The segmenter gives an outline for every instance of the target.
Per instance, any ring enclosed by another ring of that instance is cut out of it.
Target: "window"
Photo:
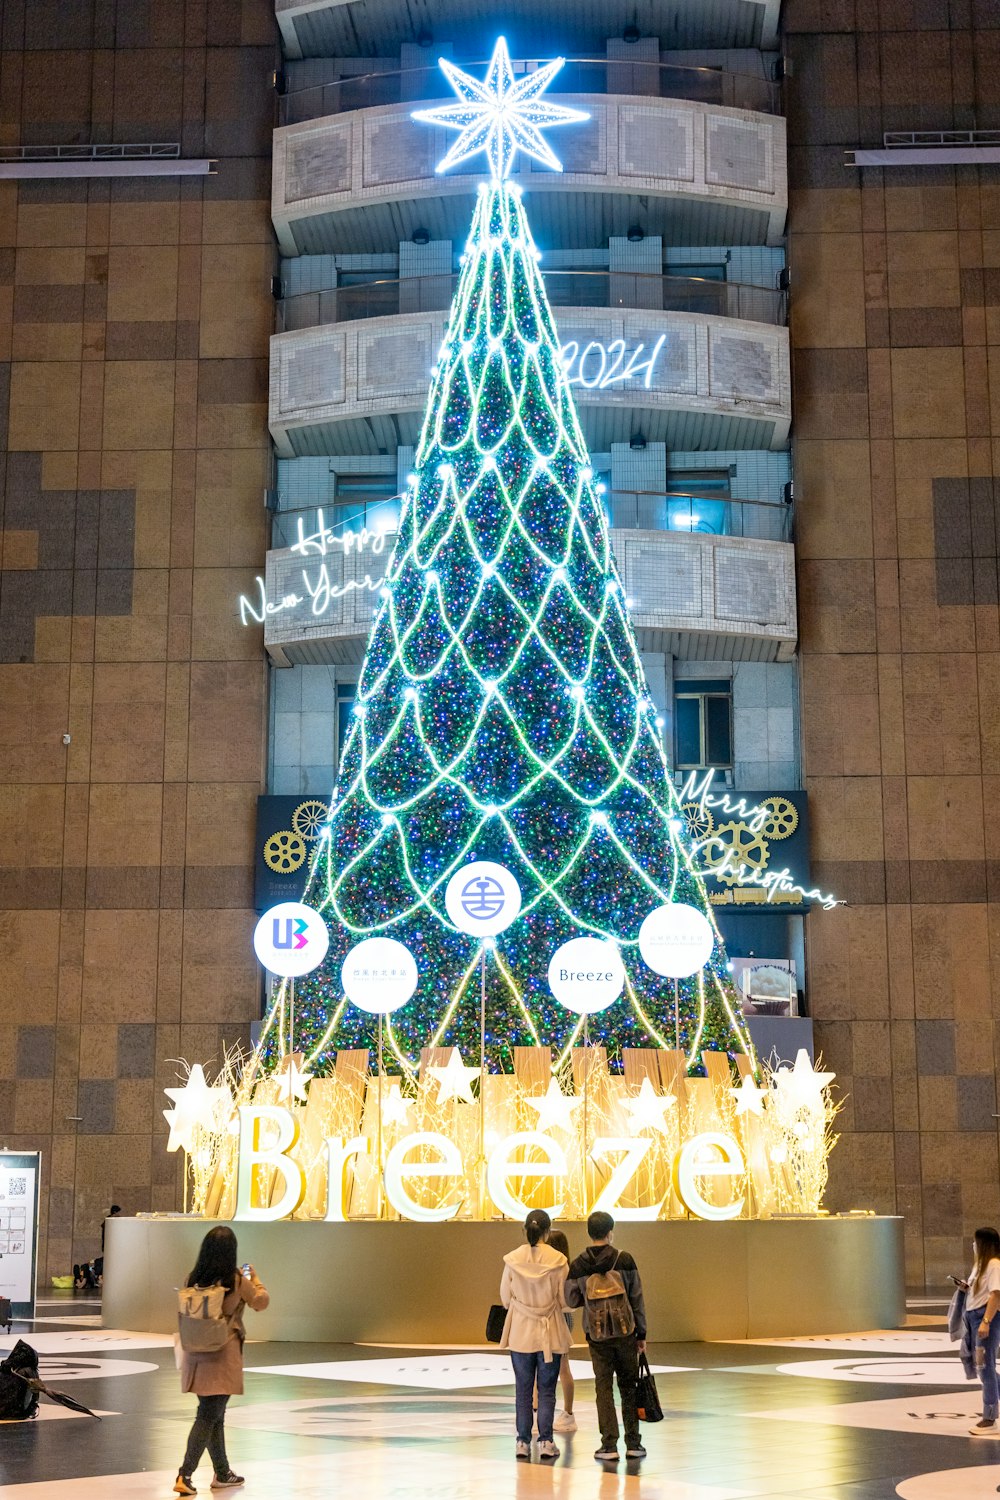
[[[384,530],[395,531],[399,515],[399,502],[395,490],[394,478],[383,474],[339,474],[336,481],[336,503],[328,518],[334,526],[367,526],[371,531]]]
[[[676,681],[674,693],[675,725],[675,769],[682,770],[714,767],[729,769],[732,765],[732,697],[730,680],[689,679]]]
[[[357,684],[353,682],[337,682],[336,687],[337,739],[336,752],[338,767],[348,735],[357,691]]]
[[[727,264],[723,260],[709,263],[695,262],[670,262],[666,267],[666,275],[685,277],[717,282],[725,282],[727,278]]]
[[[687,470],[669,469],[667,477],[666,526],[668,530],[700,532],[718,535],[727,534],[732,520],[731,507],[726,503],[731,493],[730,470],[695,469]]]
[[[669,468],[667,474],[666,493],[728,499],[731,494],[731,474],[729,468],[717,469],[679,469]]]

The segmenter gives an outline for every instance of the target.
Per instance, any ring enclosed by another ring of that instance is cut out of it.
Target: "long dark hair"
[[[551,1219],[544,1210],[536,1209],[528,1213],[525,1222],[525,1233],[529,1245],[533,1247],[546,1237],[551,1226]]]
[[[977,1285],[988,1264],[993,1259],[1000,1259],[1000,1234],[994,1227],[984,1227],[976,1230],[974,1235],[975,1255],[975,1262],[972,1280],[972,1284]]]
[[[205,1287],[222,1284],[231,1290],[236,1286],[237,1270],[237,1240],[233,1230],[224,1224],[211,1229],[203,1239],[195,1265],[187,1279],[187,1286]]]

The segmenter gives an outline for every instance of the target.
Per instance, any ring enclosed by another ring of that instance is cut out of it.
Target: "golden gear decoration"
[[[305,861],[307,853],[306,843],[300,835],[290,830],[281,830],[271,835],[265,842],[263,849],[263,855],[266,866],[276,873],[291,874],[298,870]]]
[[[769,862],[768,844],[762,835],[752,833],[745,822],[732,821],[721,825],[709,838],[701,851],[704,872],[728,886],[741,885],[739,867],[746,866],[755,873],[762,872]],[[732,866],[723,871],[718,869],[732,853]]]
[[[688,835],[692,841],[696,842],[706,839],[714,831],[715,821],[712,812],[699,801],[690,801],[681,804],[681,811],[686,821]]]
[[[760,833],[764,838],[777,841],[788,837],[797,829],[799,822],[799,813],[794,804],[787,798],[777,795],[762,800],[759,807],[770,809],[770,816],[760,829]]]
[[[292,830],[304,840],[311,842],[318,838],[327,819],[329,809],[327,804],[319,800],[307,800],[298,805],[291,818]]]

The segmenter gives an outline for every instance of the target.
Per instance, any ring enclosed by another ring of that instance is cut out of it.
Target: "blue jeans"
[[[980,1308],[964,1314],[968,1330],[970,1347],[974,1349],[981,1347],[985,1348],[985,1361],[979,1372],[983,1390],[983,1418],[995,1420],[1000,1414],[1000,1392],[996,1369],[998,1346],[1000,1342],[1000,1314],[994,1316],[990,1324],[989,1333],[986,1339],[981,1339],[977,1333],[986,1308]]]
[[[511,1350],[510,1354],[515,1377],[516,1395],[516,1440],[530,1444],[533,1424],[533,1395],[537,1379],[537,1418],[539,1441],[552,1441],[556,1391],[559,1375],[561,1356],[557,1353],[546,1363],[543,1352],[523,1353]]]

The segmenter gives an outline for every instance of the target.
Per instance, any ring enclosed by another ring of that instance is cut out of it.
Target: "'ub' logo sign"
[[[327,954],[329,935],[325,921],[316,910],[300,902],[283,902],[271,908],[260,918],[255,929],[253,942],[257,958],[270,973],[283,977],[294,978],[307,974],[318,966]]]
[[[308,939],[306,935],[310,924],[301,918],[286,917],[285,919],[273,918],[272,944],[275,950],[299,950],[307,946]]]

